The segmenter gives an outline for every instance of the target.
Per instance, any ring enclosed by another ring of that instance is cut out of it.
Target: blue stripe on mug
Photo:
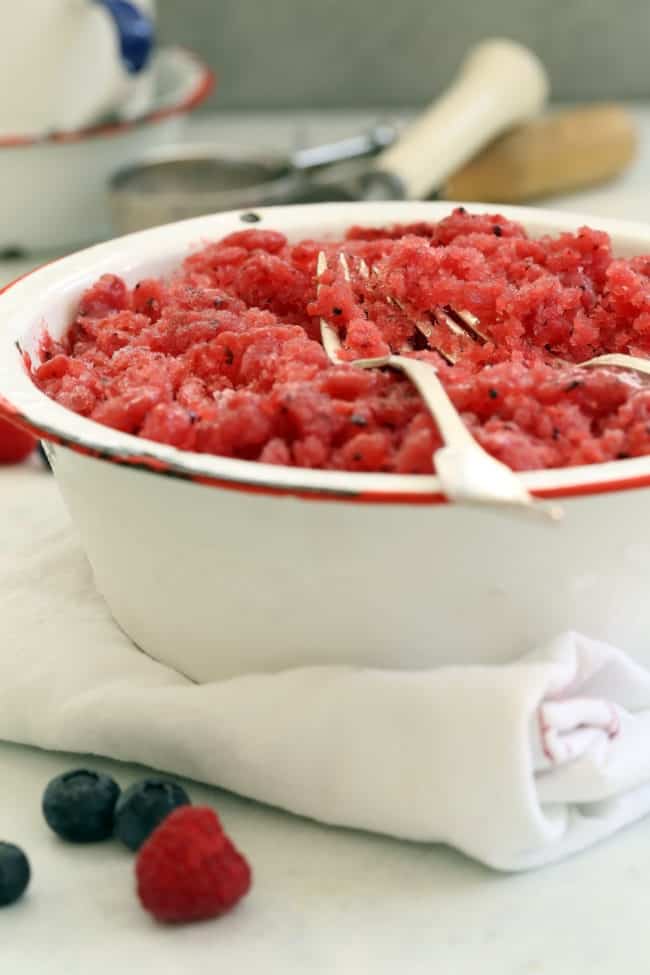
[[[154,45],[154,25],[152,19],[135,5],[127,0],[94,0],[105,8],[112,18],[118,34],[121,56],[128,72],[134,74],[139,72],[148,64]]]

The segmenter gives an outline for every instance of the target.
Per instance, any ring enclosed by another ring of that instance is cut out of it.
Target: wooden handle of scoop
[[[514,203],[583,188],[612,178],[620,173],[636,155],[637,135],[634,121],[629,112],[616,104],[604,103],[553,113],[521,125],[496,140],[448,179],[441,193],[446,199],[491,202]]]

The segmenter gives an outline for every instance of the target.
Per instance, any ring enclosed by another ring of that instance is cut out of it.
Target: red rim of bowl
[[[216,73],[194,52],[184,48],[179,48],[192,59],[202,71],[193,90],[179,102],[159,108],[137,118],[124,121],[101,124],[76,131],[66,131],[50,133],[43,136],[26,136],[20,135],[0,136],[0,149],[13,148],[23,148],[34,145],[53,145],[68,144],[98,138],[117,136],[140,126],[155,123],[171,116],[187,113],[197,107],[211,95],[216,85]]]
[[[295,497],[306,500],[350,503],[403,504],[418,505],[451,503],[441,491],[415,493],[407,491],[345,488],[331,487],[308,487],[304,485],[272,484],[260,479],[252,481],[240,476],[228,476],[190,470],[181,462],[172,462],[143,450],[111,447],[94,443],[91,437],[77,438],[39,421],[35,421],[0,394],[0,420],[7,420],[35,437],[67,448],[79,454],[96,459],[153,473],[177,478],[201,485],[256,495]],[[639,489],[650,487],[650,471],[643,473],[584,483],[574,483],[551,487],[530,488],[531,494],[539,498],[554,499],[567,499]],[[29,271],[0,288],[0,296],[19,283],[49,265],[59,263],[56,259]],[[155,451],[157,444],[146,440]],[[258,462],[246,462],[259,469]],[[16,343],[17,351],[21,353],[20,345]],[[626,461],[617,461],[617,464],[625,465]],[[596,463],[589,468],[601,466]],[[182,457],[183,451],[176,450]]]

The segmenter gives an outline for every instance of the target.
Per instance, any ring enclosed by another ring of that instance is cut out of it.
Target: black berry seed
[[[12,843],[0,842],[0,907],[7,906],[18,900],[22,895],[28,886],[31,874],[29,862],[23,851]]]
[[[67,841],[80,843],[93,842],[107,839],[113,832],[113,814],[120,790],[116,782],[109,776],[83,769],[78,769],[63,774],[53,779],[48,785],[43,796],[42,807],[45,819],[52,830]]]
[[[260,215],[254,212],[246,212],[241,214],[240,215],[240,220],[247,223],[254,223],[258,222],[262,219]]]
[[[124,791],[115,808],[115,831],[118,838],[131,850],[137,850],[169,813],[179,806],[191,804],[191,800],[183,788],[175,782],[162,778],[150,778],[136,783]]]

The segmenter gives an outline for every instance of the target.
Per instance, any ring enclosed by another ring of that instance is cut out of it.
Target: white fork
[[[434,453],[435,468],[443,491],[452,500],[469,504],[500,506],[509,506],[557,520],[562,516],[561,508],[543,506],[531,496],[516,473],[485,451],[470,433],[447,394],[437,375],[433,365],[407,356],[391,354],[376,358],[358,359],[351,362],[340,359],[341,343],[337,330],[322,318],[320,324],[322,345],[332,364],[346,364],[365,369],[389,367],[400,371],[408,377],[420,393],[439,430],[444,445]],[[326,254],[319,252],[316,277],[320,280],[328,268]],[[339,261],[346,280],[351,279],[345,255],[341,253]]]

